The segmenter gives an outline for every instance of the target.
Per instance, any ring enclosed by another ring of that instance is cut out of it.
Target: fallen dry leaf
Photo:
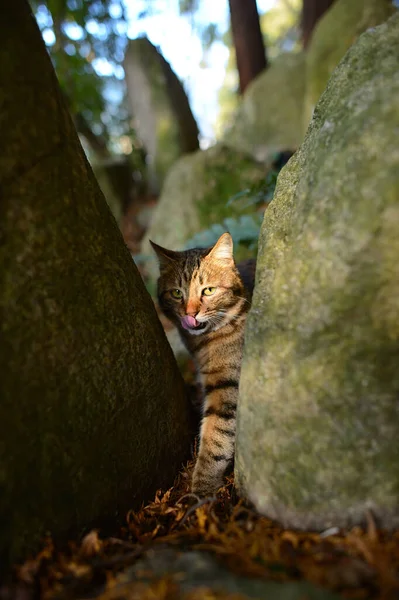
[[[100,539],[98,534],[98,530],[92,530],[82,539],[81,546],[81,552],[82,556],[90,557],[95,555],[99,553],[102,547],[102,543]]]

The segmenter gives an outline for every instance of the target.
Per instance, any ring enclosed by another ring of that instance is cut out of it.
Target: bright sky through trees
[[[145,34],[151,42],[158,46],[177,74],[183,81],[190,100],[191,106],[199,125],[201,133],[206,140],[214,138],[214,125],[218,111],[218,91],[223,81],[229,53],[228,48],[221,42],[215,42],[206,54],[206,61],[203,60],[203,48],[196,27],[214,22],[221,33],[225,33],[229,25],[228,0],[201,0],[193,21],[189,16],[182,18],[179,13],[179,0],[161,0],[154,2],[153,14],[140,20],[136,17],[145,9],[146,0],[139,2],[135,0],[125,0],[129,22],[128,35],[130,39]],[[265,12],[275,4],[277,0],[257,0],[259,12]]]
[[[218,111],[218,92],[224,79],[229,52],[227,46],[220,41],[214,42],[209,50],[204,51],[198,29],[211,23],[215,24],[219,33],[223,34],[227,31],[229,23],[228,0],[200,0],[198,9],[194,15],[181,15],[179,9],[179,0],[124,0],[128,24],[127,33],[130,38],[146,35],[161,51],[184,84],[187,92],[203,138],[204,145],[214,138],[214,126]],[[97,57],[91,62],[98,74],[108,76],[113,75],[119,79],[123,79],[124,73],[121,65],[112,65],[105,58]],[[68,38],[79,40],[82,36],[83,30],[75,24],[68,24],[67,29]],[[259,12],[263,13],[273,7],[278,0],[257,0]],[[43,37],[47,45],[51,46],[56,41],[51,27],[42,29]],[[89,32],[101,36],[101,23],[94,20],[86,25]],[[48,14],[39,12],[35,14],[40,26],[45,27]],[[120,5],[114,4],[115,18],[120,18]],[[106,28],[102,34],[106,35]]]

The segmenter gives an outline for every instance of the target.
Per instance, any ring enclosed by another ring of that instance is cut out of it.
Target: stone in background
[[[149,169],[149,180],[152,192],[159,192],[169,169],[176,160],[184,154],[192,152],[199,148],[198,137],[198,128],[190,108],[187,96],[181,83],[168,63],[157,49],[145,36],[129,42],[124,61],[124,66],[126,77],[128,98],[135,128],[146,149]]]
[[[249,86],[234,117],[232,124],[223,137],[224,143],[233,149],[248,152],[258,160],[265,162],[269,161],[277,151],[294,150],[301,144],[313,113],[314,107],[324,89],[334,69],[358,36],[369,28],[382,23],[394,13],[395,9],[391,0],[337,0],[320,20],[315,29],[308,50],[298,54],[286,53],[281,55],[262,73]]]
[[[233,124],[223,137],[224,143],[230,147],[250,154],[258,160],[265,162],[270,161],[275,153],[289,149],[295,150],[303,140],[303,106],[305,91],[305,54],[290,54],[286,53],[278,58],[261,74],[250,84],[234,117]]]

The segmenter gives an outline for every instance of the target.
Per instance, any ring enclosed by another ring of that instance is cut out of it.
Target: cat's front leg
[[[197,461],[194,469],[192,487],[192,492],[200,496],[210,496],[216,493],[223,484],[223,476],[234,455],[235,430],[236,422],[236,406],[238,391],[236,383],[224,389],[215,389],[206,399],[205,408],[200,435],[200,444]]]

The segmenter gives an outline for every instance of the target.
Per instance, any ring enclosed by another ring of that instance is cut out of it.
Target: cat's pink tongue
[[[181,323],[184,329],[189,329],[197,327],[199,324],[199,323],[194,317],[187,315],[181,319]]]

